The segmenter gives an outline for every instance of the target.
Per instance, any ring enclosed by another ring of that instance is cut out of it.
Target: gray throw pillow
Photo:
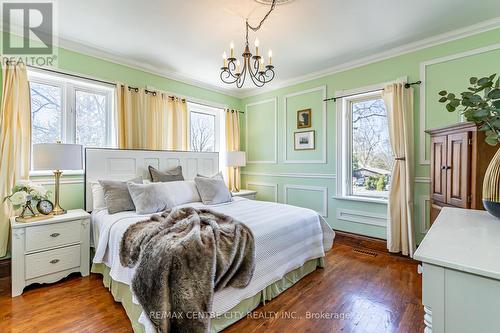
[[[102,186],[104,193],[104,200],[106,204],[109,214],[113,214],[124,211],[128,211],[135,210],[135,207],[131,197],[127,186],[127,182],[107,180],[99,180],[99,184]],[[138,183],[142,183],[142,178],[139,177],[131,180],[128,182]]]
[[[135,206],[136,212],[139,214],[149,214],[163,211],[169,208],[174,208],[175,203],[168,190],[168,183],[158,182],[160,183],[138,184],[132,182],[128,182],[127,186]]]
[[[182,172],[182,167],[178,166],[172,169],[165,171],[160,171],[152,166],[148,167],[152,182],[164,182],[179,181],[183,181],[184,179]]]
[[[203,204],[210,205],[228,202],[232,201],[231,200],[231,194],[223,180],[212,178],[199,177],[195,177],[195,182]]]

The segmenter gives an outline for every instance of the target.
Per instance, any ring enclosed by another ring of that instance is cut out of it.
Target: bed
[[[182,205],[198,208],[205,207],[233,217],[243,222],[251,229],[255,236],[256,266],[253,277],[249,285],[242,289],[229,287],[215,293],[213,301],[213,317],[210,328],[211,332],[217,332],[237,321],[262,303],[275,297],[302,278],[324,264],[324,254],[333,246],[334,232],[317,212],[304,208],[269,202],[258,201],[235,197],[230,203],[206,206],[199,202]],[[119,258],[119,245],[123,234],[129,225],[147,218],[151,215],[140,215],[133,211],[109,214],[106,208],[92,211],[91,221],[94,252],[92,271],[103,275],[103,282],[110,290],[116,300],[122,303],[130,319],[135,332],[155,332],[153,327],[132,294],[130,286],[135,269],[121,266]],[[148,164],[160,169],[182,165],[185,179],[191,179],[198,174],[212,174],[218,171],[218,153],[177,152],[105,149],[86,149],[86,204],[87,210],[93,209],[89,183],[98,179],[117,180],[125,180],[138,176],[147,177],[146,171]]]

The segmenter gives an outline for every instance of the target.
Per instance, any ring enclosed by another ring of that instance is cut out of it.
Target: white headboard
[[[186,180],[192,180],[197,174],[210,175],[217,173],[219,171],[218,152],[193,152],[171,151],[138,150],[120,149],[94,148],[85,148],[85,208],[88,212],[92,210],[92,192],[90,183],[100,180],[115,180],[126,181],[140,176],[146,179],[150,178],[148,170],[149,165],[153,166],[161,171],[173,168],[179,165],[182,166],[183,175]]]

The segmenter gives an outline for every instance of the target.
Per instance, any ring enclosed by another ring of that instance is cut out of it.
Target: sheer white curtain
[[[395,158],[391,176],[391,183],[389,194],[388,214],[389,218],[387,229],[387,247],[390,252],[400,253],[412,257],[415,250],[413,211],[414,155],[413,99],[413,88],[405,88],[403,83],[392,83],[385,87],[382,94],[386,107],[388,117],[390,142]]]

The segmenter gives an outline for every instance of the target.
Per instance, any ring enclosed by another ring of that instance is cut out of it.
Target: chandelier
[[[234,50],[234,45],[231,41],[230,48],[230,56],[228,59],[226,52],[223,53],[223,67],[221,67],[221,72],[220,77],[223,82],[229,84],[235,84],[239,89],[243,86],[247,76],[248,75],[256,86],[261,87],[272,80],[275,76],[274,67],[272,64],[272,51],[269,49],[268,58],[268,62],[266,66],[264,59],[259,53],[259,40],[255,39],[255,56],[250,51],[248,39],[249,37],[249,29],[255,32],[259,30],[272,11],[274,10],[277,0],[272,0],[272,2],[269,10],[258,25],[254,27],[249,24],[247,18],[246,23],[246,45],[242,56],[243,58],[241,62],[235,57]]]

